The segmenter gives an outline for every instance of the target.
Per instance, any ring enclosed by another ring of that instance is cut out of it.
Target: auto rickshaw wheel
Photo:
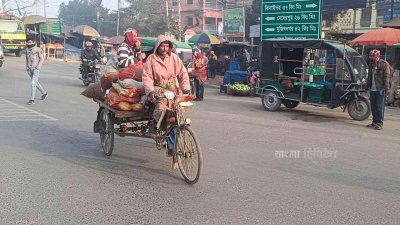
[[[100,120],[100,129],[99,131],[100,135],[100,139],[103,150],[106,156],[110,156],[112,154],[114,146],[114,125],[111,118],[111,114],[108,110],[103,108],[100,113],[99,122]]]
[[[282,101],[282,100],[275,91],[271,91],[267,90],[268,91],[265,91],[263,96],[262,97],[262,104],[266,111],[276,111],[280,108]]]
[[[284,100],[283,103],[286,108],[292,109],[298,106],[300,102],[298,101],[288,100]]]
[[[369,101],[365,98],[360,96],[356,99],[352,99],[348,104],[348,112],[351,118],[358,121],[362,121],[367,119],[370,116],[371,112],[371,107]]]

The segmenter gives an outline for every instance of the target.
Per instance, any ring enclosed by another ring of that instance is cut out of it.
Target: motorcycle
[[[87,86],[91,83],[94,83],[101,79],[100,78],[101,75],[100,70],[101,62],[100,62],[97,60],[90,60],[84,59],[80,66],[80,72],[82,76],[80,79],[82,80],[84,85]],[[87,74],[84,74],[85,71],[84,66],[87,66]]]

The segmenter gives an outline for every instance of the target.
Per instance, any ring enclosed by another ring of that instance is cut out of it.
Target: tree
[[[261,11],[261,0],[253,0],[249,13],[251,13],[247,15],[249,19],[249,21],[248,19],[249,25],[255,25],[260,23]]]
[[[252,25],[256,25],[260,23],[261,11],[261,0],[253,0],[251,7],[245,9],[245,22],[246,36],[248,39],[249,35],[250,27]]]
[[[26,16],[28,10],[33,7],[36,6],[39,1],[40,0],[1,0],[0,11],[1,13],[2,11],[6,13],[11,12],[15,12],[20,16]]]
[[[102,5],[102,0],[75,0],[67,2],[69,4],[61,3],[59,7],[59,17],[62,21],[64,25],[70,26],[74,27],[80,25],[87,25],[97,29],[100,34],[108,36],[114,36],[116,32],[116,13],[110,14],[108,9],[104,8]]]
[[[166,16],[166,10],[164,4],[160,4],[160,0],[127,0],[126,2],[130,5],[127,7],[122,9],[120,20],[121,26],[122,29],[133,28],[138,31],[140,36],[158,36],[159,34],[163,34],[169,30],[172,33],[176,35],[178,34],[177,25],[176,21],[177,21],[176,15],[169,13],[168,19]]]

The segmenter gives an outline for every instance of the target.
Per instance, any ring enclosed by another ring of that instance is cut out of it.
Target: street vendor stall
[[[400,63],[399,65],[400,57],[400,30],[391,28],[383,28],[368,32],[351,41],[352,46],[362,46],[361,53],[366,59],[370,50],[375,49],[379,49],[383,54],[383,59],[389,62],[392,67],[394,72],[391,81],[391,93],[388,97],[387,104],[394,104],[397,100],[400,105],[400,96],[396,95],[396,93],[399,93],[400,86],[399,85],[399,71]]]
[[[251,62],[253,58],[251,52],[256,51],[256,46],[248,44],[247,42],[226,42],[213,47],[212,49],[219,57],[219,68],[216,70],[225,75],[224,76],[223,83],[220,87],[220,92],[223,93],[225,92],[229,94],[229,85],[237,83],[242,84],[246,84],[249,72],[248,71],[248,67],[251,66]],[[246,56],[246,50],[249,55]]]

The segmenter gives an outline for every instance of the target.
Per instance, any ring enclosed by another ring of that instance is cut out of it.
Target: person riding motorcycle
[[[82,78],[85,79],[86,79],[88,72],[89,67],[88,62],[91,61],[96,60],[101,61],[101,59],[97,52],[93,48],[93,43],[89,41],[86,41],[85,44],[85,48],[86,49],[82,50],[81,56],[81,60]]]

